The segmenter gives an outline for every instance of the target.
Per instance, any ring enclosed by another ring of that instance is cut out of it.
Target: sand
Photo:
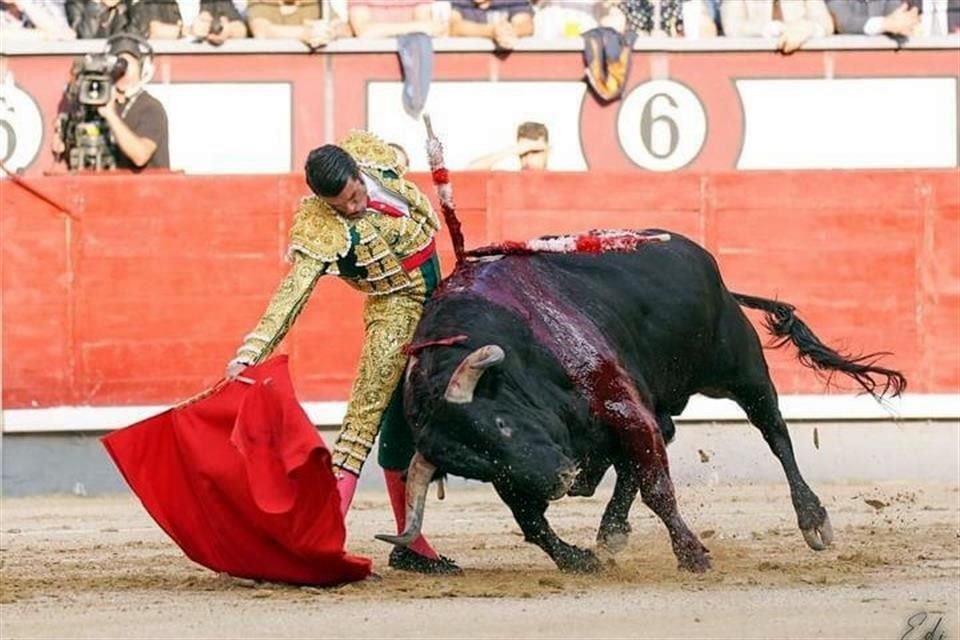
[[[525,543],[513,518],[488,486],[472,485],[455,489],[440,503],[430,494],[425,530],[443,553],[458,560],[466,573],[453,577],[427,577],[390,570],[385,561],[390,548],[372,537],[391,528],[384,494],[361,491],[349,520],[349,549],[374,558],[378,579],[327,590],[238,580],[215,574],[187,560],[130,496],[94,497],[56,496],[0,500],[0,638],[286,638],[291,637],[380,638],[889,638],[905,640],[944,640],[960,637],[960,486],[903,484],[833,484],[814,487],[829,509],[836,534],[834,547],[819,553],[808,550],[796,528],[785,484],[742,486],[682,486],[677,489],[683,513],[711,550],[715,569],[701,576],[678,572],[664,528],[638,500],[631,520],[635,530],[626,549],[598,575],[565,575],[537,548]],[[566,499],[553,505],[548,514],[556,530],[569,542],[591,546],[609,490],[601,489],[595,498]]]

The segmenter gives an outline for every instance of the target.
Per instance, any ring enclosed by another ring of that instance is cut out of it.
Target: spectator
[[[140,25],[140,32],[143,37],[151,40],[178,39],[183,35],[183,28],[184,22],[181,16],[180,8],[176,0],[137,0],[138,8],[138,21]]]
[[[490,38],[500,49],[514,49],[518,38],[533,35],[533,10],[529,0],[452,0],[450,31],[451,36]]]
[[[905,37],[911,36],[918,31],[920,24],[919,12],[916,6],[911,6],[902,0],[827,0],[828,6],[834,17],[837,32],[841,34],[891,35]]]
[[[145,168],[169,168],[168,133],[167,115],[161,103],[142,88],[151,79],[152,55],[147,45],[138,37],[120,36],[111,41],[109,51],[127,61],[125,74],[117,81],[110,102],[97,109],[101,116],[105,119],[117,146],[117,167],[137,170]]]
[[[230,38],[246,38],[248,34],[246,25],[242,16],[237,8],[231,0],[199,0],[199,13],[190,25],[190,34],[198,40],[205,41],[218,46]]]
[[[721,4],[721,16],[724,33],[730,37],[759,36],[778,39],[778,49],[784,53],[791,53],[800,48],[810,37],[823,37],[833,32],[833,21],[824,0],[723,0]]]
[[[572,38],[578,37],[584,32],[605,24],[610,8],[609,3],[595,0],[534,0],[535,13],[534,18],[534,34],[537,38],[550,39]]]
[[[252,36],[259,39],[299,39],[312,49],[324,46],[337,37],[343,37],[352,35],[347,24],[338,17],[322,15],[320,0],[250,0],[247,6],[247,14],[250,31]]]
[[[960,0],[922,0],[921,9],[921,22],[920,33],[933,36],[960,32]]]
[[[0,0],[0,28],[5,39],[58,40],[68,40],[76,38],[75,32],[68,26],[63,3],[49,0]]]
[[[138,33],[140,28],[136,10],[131,0],[66,0],[65,7],[68,23],[77,36],[82,39],[105,38],[122,33]]]
[[[478,158],[469,164],[468,170],[495,170],[506,160],[515,157],[519,160],[519,170],[547,170],[549,151],[549,135],[547,127],[543,123],[527,121],[518,126],[516,144]]]
[[[446,36],[449,29],[449,23],[434,16],[433,3],[421,0],[349,0],[348,22],[356,37],[381,38],[419,32],[434,36]]]
[[[613,11],[622,14],[621,23],[627,28],[643,35],[676,37],[691,36],[696,38],[703,37],[713,37],[717,35],[717,28],[708,3],[703,0],[620,0]],[[692,15],[696,18],[697,25],[685,28],[685,15]]]

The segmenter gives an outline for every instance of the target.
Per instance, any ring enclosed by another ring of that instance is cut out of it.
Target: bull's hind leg
[[[665,443],[669,445],[673,441],[676,432],[676,428],[671,415],[668,413],[662,412],[657,414],[656,419],[661,433]]]
[[[717,342],[717,350],[710,365],[704,368],[704,383],[698,389],[709,396],[731,398],[741,406],[751,423],[760,430],[770,449],[780,462],[787,479],[799,526],[808,545],[815,550],[822,550],[832,542],[833,535],[828,516],[819,499],[806,483],[799,470],[786,424],[779,410],[776,390],[771,380],[760,340],[755,330],[734,299],[730,297],[719,326],[722,336]]]
[[[561,570],[580,573],[597,572],[601,567],[601,563],[592,551],[571,545],[561,540],[551,528],[545,516],[548,503],[544,500],[530,496],[506,486],[495,484],[496,491],[511,510],[524,535],[525,540],[537,545],[546,552]]]
[[[623,445],[644,502],[665,524],[670,536],[673,549],[681,569],[702,572],[710,568],[709,552],[683,520],[679,513],[671,479],[664,440],[657,422],[644,405],[634,383],[623,369],[614,363],[604,362],[597,368],[595,377],[586,385],[594,412],[612,428]]]
[[[751,423],[757,427],[784,470],[790,490],[792,502],[798,518],[798,525],[808,546],[815,550],[823,550],[832,543],[833,537],[832,527],[826,510],[803,478],[796,460],[787,426],[778,407],[777,395],[772,383],[765,372],[766,381],[750,385],[739,386],[733,389],[734,398],[746,413]]]

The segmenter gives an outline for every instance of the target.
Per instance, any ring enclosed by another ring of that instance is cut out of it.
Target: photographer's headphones
[[[106,41],[103,53],[117,55],[123,52],[133,53],[129,47],[122,47],[115,53],[113,50],[115,43],[122,42],[128,42],[136,52],[140,65],[140,80],[139,84],[141,87],[149,82],[152,78],[155,72],[154,61],[154,50],[147,40],[137,34],[131,33],[120,33],[109,37]]]

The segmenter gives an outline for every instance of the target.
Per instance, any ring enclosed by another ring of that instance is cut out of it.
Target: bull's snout
[[[558,472],[557,481],[549,497],[550,500],[557,500],[565,496],[573,485],[580,472],[579,466],[575,465],[571,465]]]

